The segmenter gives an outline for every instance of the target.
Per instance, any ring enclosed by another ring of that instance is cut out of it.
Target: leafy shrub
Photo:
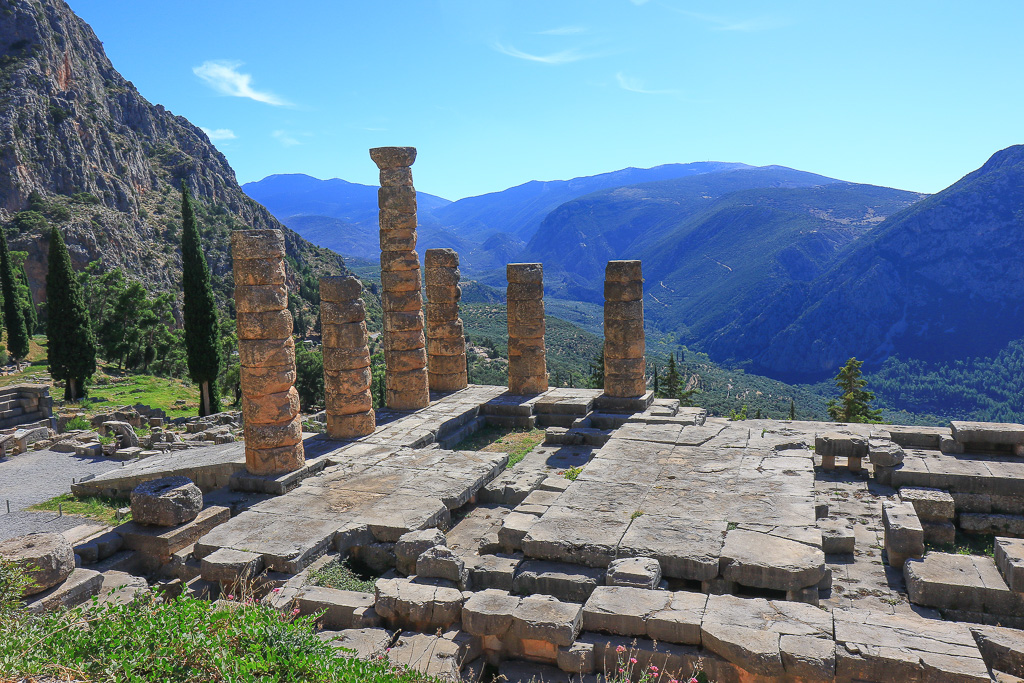
[[[308,583],[312,585],[373,594],[375,590],[375,581],[363,577],[352,568],[347,559],[340,561],[336,559],[327,563],[322,567],[309,573]]]
[[[49,106],[49,112],[55,125],[59,126],[62,122],[71,116],[71,112],[64,109],[57,105],[51,103]]]
[[[571,481],[575,481],[582,472],[583,466],[574,466],[565,471],[563,477]]]
[[[80,192],[72,194],[72,201],[79,204],[94,205],[99,204],[100,202],[99,198],[89,192]]]
[[[394,666],[382,659],[366,661],[346,658],[344,653],[316,636],[315,615],[300,617],[244,602],[229,609],[196,598],[183,597],[165,602],[148,592],[123,605],[101,605],[96,598],[84,608],[0,620],[0,678],[56,677],[100,682],[117,681],[163,681],[171,683],[246,681],[281,682],[290,681],[354,683],[426,683],[437,680]]]
[[[65,424],[65,431],[78,430],[87,430],[91,429],[91,424],[84,416],[76,416]]]
[[[16,214],[13,221],[14,226],[19,233],[41,231],[48,230],[49,226],[47,219],[43,214],[37,211],[28,210]]]

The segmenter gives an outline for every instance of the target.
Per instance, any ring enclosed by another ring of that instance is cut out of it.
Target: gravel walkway
[[[40,450],[0,459],[0,521],[6,512],[8,500],[12,512],[26,508],[31,505],[45,501],[63,493],[69,493],[73,477],[76,480],[120,467],[121,462],[101,457],[80,457],[72,453],[63,453],[47,450]]]

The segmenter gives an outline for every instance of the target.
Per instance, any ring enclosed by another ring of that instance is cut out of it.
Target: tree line
[[[220,411],[218,380],[228,378],[223,358],[230,357],[235,338],[233,321],[221,319],[217,311],[211,281],[211,272],[204,256],[189,188],[182,182],[182,326],[179,330],[174,315],[175,293],[149,294],[141,283],[127,276],[119,267],[102,273],[102,264],[93,263],[76,275],[66,244],[58,226],[50,230],[45,306],[49,369],[53,379],[65,382],[64,400],[75,401],[86,396],[86,385],[97,370],[97,354],[122,368],[172,376],[187,374],[200,389],[200,416]],[[28,287],[22,260],[19,274],[14,253],[9,251],[5,233],[0,232],[0,293],[2,297],[7,351],[16,361],[28,356],[30,335],[36,331],[38,317]]]

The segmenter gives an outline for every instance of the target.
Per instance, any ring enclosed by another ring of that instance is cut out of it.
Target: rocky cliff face
[[[203,132],[183,118],[145,100],[114,68],[93,31],[61,0],[0,0],[0,222],[7,225],[11,248],[30,252],[26,266],[36,299],[44,299],[48,225],[60,225],[77,266],[101,259],[105,268],[120,266],[156,291],[180,286],[180,184],[183,180],[196,196],[207,256],[219,295],[228,297],[231,290],[229,230],[244,227],[284,229],[290,257],[317,274],[338,274],[346,272],[339,256],[312,245],[279,224],[269,212],[242,192],[228,163]],[[292,283],[297,291],[300,273],[291,272]]]

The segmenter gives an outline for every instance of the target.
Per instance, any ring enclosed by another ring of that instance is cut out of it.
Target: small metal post
[[[62,504],[59,504],[58,506],[59,516],[62,516]]]
[[[6,502],[7,509],[7,513],[10,514],[10,503],[9,498]]]

